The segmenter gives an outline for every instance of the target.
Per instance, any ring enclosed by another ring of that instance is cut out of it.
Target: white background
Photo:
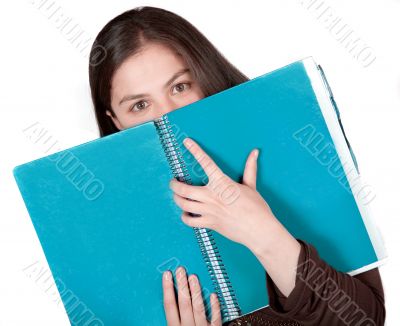
[[[54,302],[54,295],[46,289],[50,283],[30,278],[25,268],[36,262],[46,270],[46,265],[39,243],[12,175],[12,167],[44,155],[44,150],[25,136],[24,129],[36,122],[41,124],[65,149],[98,137],[89,94],[87,49],[78,48],[61,32],[45,7],[51,4],[81,28],[85,36],[93,39],[104,25],[119,13],[137,6],[150,5],[165,8],[183,16],[203,32],[229,60],[248,76],[253,78],[309,55],[323,66],[339,107],[346,132],[355,152],[364,180],[373,187],[376,197],[372,204],[376,212],[376,222],[382,232],[389,255],[389,262],[380,268],[387,304],[387,325],[399,325],[398,298],[400,291],[398,250],[400,245],[398,212],[399,194],[399,161],[400,49],[400,1],[392,0],[368,1],[364,0],[317,2],[327,9],[325,16],[318,17],[322,12],[308,7],[310,0],[250,1],[143,1],[115,1],[100,3],[96,1],[49,1],[40,9],[40,1],[20,1],[0,4],[1,58],[1,75],[0,79],[1,117],[0,140],[1,149],[0,170],[0,325],[69,325],[68,320],[61,307]],[[323,20],[330,13],[347,24],[349,29],[366,44],[376,60],[366,68],[363,61],[354,57],[349,51],[325,26]]]

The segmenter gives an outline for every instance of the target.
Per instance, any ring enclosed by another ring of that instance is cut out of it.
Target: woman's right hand
[[[222,326],[220,307],[216,293],[212,293],[210,297],[211,307],[211,322],[207,321],[203,299],[201,292],[201,287],[198,278],[194,275],[190,275],[188,279],[184,267],[179,267],[176,272],[178,299],[178,305],[175,298],[174,285],[171,271],[164,272],[163,277],[163,295],[164,307],[168,326]]]

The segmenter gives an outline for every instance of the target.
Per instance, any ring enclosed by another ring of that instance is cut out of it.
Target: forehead
[[[137,54],[126,59],[114,74],[112,82],[112,90],[117,95],[124,91],[133,90],[137,93],[140,92],[147,92],[156,87],[162,87],[167,80],[175,73],[186,66],[181,57],[169,48],[160,44],[152,43],[147,45]]]

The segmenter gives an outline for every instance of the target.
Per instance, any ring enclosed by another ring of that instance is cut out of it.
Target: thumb
[[[246,185],[255,190],[256,190],[257,169],[257,160],[259,152],[259,150],[258,149],[254,149],[249,155],[247,159],[244,171],[243,177],[243,181],[242,183]]]

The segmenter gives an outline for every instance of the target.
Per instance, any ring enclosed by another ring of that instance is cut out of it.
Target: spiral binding
[[[241,313],[235,294],[219,252],[211,229],[194,227],[194,232],[202,254],[216,291],[220,305],[223,321],[229,321],[239,317]],[[192,184],[191,179],[186,167],[183,157],[167,116],[165,115],[160,118],[154,120],[164,151],[175,178],[188,184]]]

